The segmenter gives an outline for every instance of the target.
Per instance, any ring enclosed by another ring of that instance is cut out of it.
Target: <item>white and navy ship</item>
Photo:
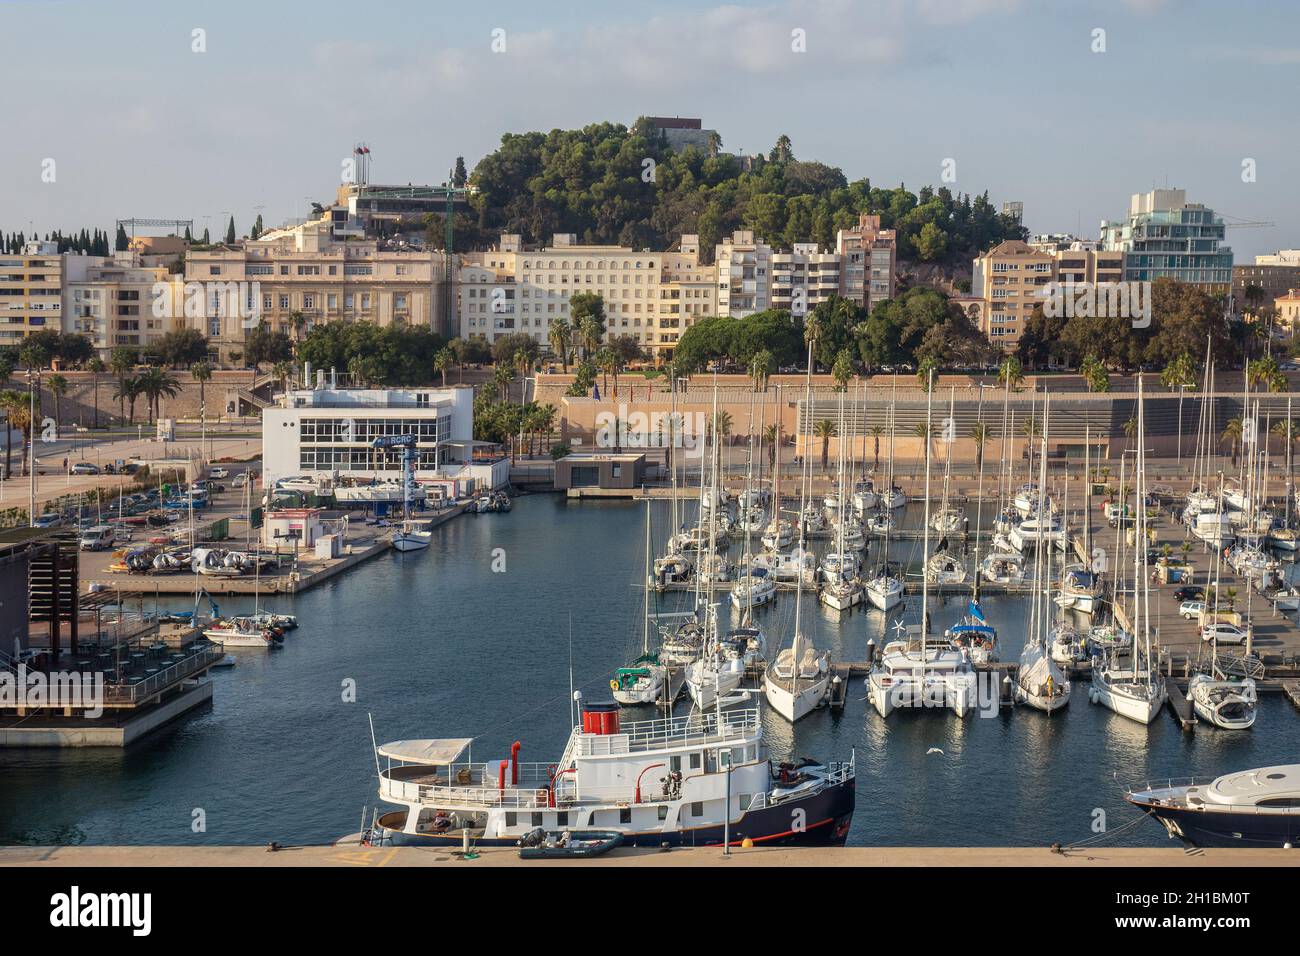
[[[380,800],[402,807],[378,817],[371,839],[398,844],[461,845],[466,836],[477,845],[511,846],[531,830],[596,829],[621,833],[623,846],[721,846],[725,835],[735,846],[747,839],[763,845],[841,845],[847,837],[855,806],[855,761],[821,764],[811,761],[773,766],[766,752],[758,708],[738,708],[622,724],[617,703],[579,703],[582,723],[573,729],[563,754],[557,762],[520,762],[521,743],[514,743],[507,758],[475,761],[470,738],[401,740],[376,747]]]
[[[1300,763],[1236,772],[1205,781],[1194,780],[1148,784],[1145,788],[1131,790],[1125,794],[1127,800],[1158,820],[1171,835],[1195,847],[1292,847],[1300,843]]]

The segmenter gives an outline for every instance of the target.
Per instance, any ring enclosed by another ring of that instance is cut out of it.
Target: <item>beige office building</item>
[[[189,251],[185,272],[187,298],[198,288],[203,291],[203,317],[189,321],[208,336],[223,360],[241,349],[246,330],[264,321],[270,329],[300,336],[315,325],[333,321],[366,321],[385,326],[397,323],[442,329],[445,268],[441,251],[416,251],[402,244],[377,240],[334,238],[328,217],[273,231],[238,246]],[[238,309],[229,306],[232,296],[240,301]]]
[[[1278,328],[1290,335],[1294,334],[1300,326],[1300,289],[1291,289],[1284,295],[1278,296],[1274,301],[1274,306],[1277,312],[1275,320]]]

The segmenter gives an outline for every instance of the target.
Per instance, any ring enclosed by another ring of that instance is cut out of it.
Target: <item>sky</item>
[[[880,186],[931,184],[1023,203],[1029,230],[1097,236],[1100,219],[1124,217],[1131,193],[1175,185],[1230,219],[1276,225],[1228,230],[1237,263],[1279,248],[1300,247],[1300,123],[1300,4],[1246,0],[794,0],[787,2],[497,2],[281,0],[0,0],[0,56],[8,77],[0,168],[0,232],[111,227],[116,218],[191,218],[218,237],[231,213],[242,235],[260,211],[268,227],[307,214],[311,200],[331,200],[354,142],[371,146],[373,182],[442,182],[458,155],[471,167],[509,132],[571,128],[602,120],[629,124],[641,115],[689,115],[718,130],[728,152],[766,152],[783,132],[799,158],[820,160]]]

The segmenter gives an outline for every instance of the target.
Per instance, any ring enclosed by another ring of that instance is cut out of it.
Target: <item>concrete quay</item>
[[[460,852],[439,848],[401,847],[368,847],[343,842],[327,846],[284,847],[272,853],[266,846],[124,846],[0,847],[0,867],[249,867],[409,867],[426,866],[485,867],[734,867],[867,867],[889,869],[900,867],[967,867],[980,866],[1066,868],[1151,867],[1158,868],[1271,867],[1300,866],[1300,851],[1277,849],[1206,849],[1190,854],[1175,846],[1155,848],[1095,848],[1058,853],[1046,848],[1016,847],[886,847],[734,848],[728,857],[720,847],[683,848],[668,850],[620,848],[598,858],[574,860],[521,860],[514,848],[479,848],[477,859],[462,859]]]

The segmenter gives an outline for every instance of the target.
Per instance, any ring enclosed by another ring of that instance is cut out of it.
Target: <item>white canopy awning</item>
[[[449,738],[445,739],[418,739],[394,741],[379,746],[378,753],[382,756],[408,763],[427,765],[445,765],[454,762],[471,744],[473,738]]]

